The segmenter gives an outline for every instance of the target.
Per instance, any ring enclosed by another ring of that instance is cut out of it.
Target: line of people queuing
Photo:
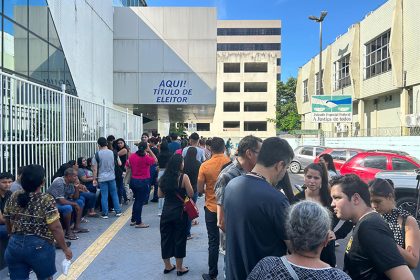
[[[37,244],[44,241],[49,253],[48,258],[55,260],[54,240],[70,260],[72,253],[63,239],[78,239],[77,233],[88,232],[81,225],[84,215],[95,217],[96,189],[100,189],[101,217],[108,218],[111,207],[117,216],[121,216],[121,204],[129,201],[123,180],[130,184],[134,200],[130,226],[137,228],[148,228],[142,219],[142,206],[149,202],[152,187],[152,202],[158,202],[160,220],[161,250],[165,275],[175,270],[179,277],[190,271],[183,263],[186,253],[187,240],[191,238],[191,226],[197,221],[191,221],[184,210],[185,199],[189,198],[195,202],[200,194],[205,198],[204,214],[208,238],[208,272],[202,275],[202,279],[216,279],[219,275],[218,267],[219,245],[224,250],[224,277],[231,279],[414,279],[409,269],[417,266],[419,258],[420,238],[416,220],[406,212],[396,208],[392,182],[378,179],[367,185],[355,175],[339,176],[327,156],[322,163],[309,165],[304,171],[304,190],[294,195],[286,169],[293,158],[293,151],[287,141],[273,136],[265,140],[249,135],[240,140],[234,158],[225,152],[233,147],[221,138],[202,139],[196,132],[187,139],[179,140],[176,134],[160,139],[144,133],[133,154],[122,139],[98,138],[98,151],[92,158],[92,168],[84,157],[66,164],[44,195],[40,190],[45,183],[43,167],[32,165],[22,168],[15,185],[15,194],[9,193],[13,176],[0,174],[0,238],[5,230],[11,235],[6,255],[12,280],[24,278],[31,269],[41,278],[51,277],[55,272],[55,262],[35,262],[40,259]],[[334,240],[345,238],[351,231],[351,238],[346,247],[343,271],[336,268]],[[337,230],[336,226],[341,219],[345,221]],[[175,265],[170,261],[175,257]]]
[[[294,155],[292,148],[285,140],[275,137],[263,140],[252,135],[245,137],[239,142],[236,155],[232,161],[225,153],[226,146],[222,138],[213,137],[210,144],[211,158],[204,160],[198,152],[194,154],[201,163],[198,169],[197,182],[197,192],[205,196],[204,214],[208,236],[208,272],[202,275],[203,279],[215,279],[219,276],[218,265],[220,240],[225,251],[224,264],[224,275],[226,279],[414,279],[410,269],[417,267],[420,248],[420,234],[416,220],[406,212],[396,207],[394,190],[391,182],[378,179],[366,185],[357,175],[341,175],[335,170],[331,157],[324,157],[321,163],[309,165],[304,171],[304,189],[294,195],[287,172],[288,167]],[[186,251],[187,233],[184,229],[189,227],[187,215],[183,211],[183,197],[194,198],[195,192],[192,182],[196,176],[186,174],[186,160],[176,154],[168,160],[165,171],[159,181],[159,196],[166,198],[160,224],[162,253],[165,274],[175,270],[179,276],[189,271],[182,263]],[[336,269],[335,240],[346,238],[350,232],[351,236],[346,247],[343,270]],[[180,154],[187,156],[190,149],[187,145]],[[191,135],[190,140],[198,139],[198,135]],[[175,265],[170,262],[170,257],[175,257]],[[219,230],[223,233],[220,239]]]

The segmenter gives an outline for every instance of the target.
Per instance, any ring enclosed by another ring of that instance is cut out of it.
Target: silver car
[[[316,157],[326,149],[326,147],[318,146],[314,146],[304,145],[306,146],[301,146],[297,147],[294,151],[295,155],[291,163],[289,168],[292,173],[296,174],[298,173],[307,166],[311,163],[313,163]]]

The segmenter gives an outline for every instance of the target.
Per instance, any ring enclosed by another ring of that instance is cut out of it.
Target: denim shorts
[[[12,234],[5,252],[5,260],[8,265],[11,280],[15,280],[28,279],[29,277],[30,270],[33,270],[38,279],[46,279],[53,276],[56,273],[55,258],[56,253],[53,244],[38,236],[34,235],[28,235]]]

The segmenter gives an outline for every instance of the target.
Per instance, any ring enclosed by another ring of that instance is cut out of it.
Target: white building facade
[[[361,22],[353,24],[346,33],[340,36],[331,44],[324,49],[322,54],[323,88],[324,95],[350,95],[353,99],[353,119],[351,123],[322,123],[322,128],[328,137],[343,136],[385,136],[420,135],[420,66],[418,62],[420,58],[420,22],[417,15],[420,10],[420,2],[416,0],[389,0],[376,10],[368,14]],[[317,129],[319,125],[311,120],[311,96],[319,92],[317,78],[319,70],[319,56],[315,56],[299,70],[297,83],[296,96],[298,111],[302,118],[302,129]]]
[[[267,120],[275,118],[277,81],[280,77],[281,43],[281,22],[277,20],[267,21],[226,21],[218,20],[217,27],[217,100],[213,122],[197,122],[197,129],[202,136],[208,137],[217,136],[225,138],[231,138],[235,142],[247,135],[251,134],[264,138],[276,135],[275,124]]]

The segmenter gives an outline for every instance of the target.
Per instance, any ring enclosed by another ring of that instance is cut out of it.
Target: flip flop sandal
[[[146,224],[139,224],[134,226],[136,227],[134,228],[147,228],[150,226]]]
[[[76,233],[88,233],[89,231],[90,230],[83,228],[79,228],[81,229],[74,229],[73,232]]]
[[[76,235],[74,234],[67,234],[66,236],[65,234],[65,238],[69,240],[76,240],[80,238]]]
[[[176,267],[174,264],[172,268],[168,270],[169,269],[164,269],[163,273],[166,274],[170,273],[170,272],[175,270],[176,268]]]

